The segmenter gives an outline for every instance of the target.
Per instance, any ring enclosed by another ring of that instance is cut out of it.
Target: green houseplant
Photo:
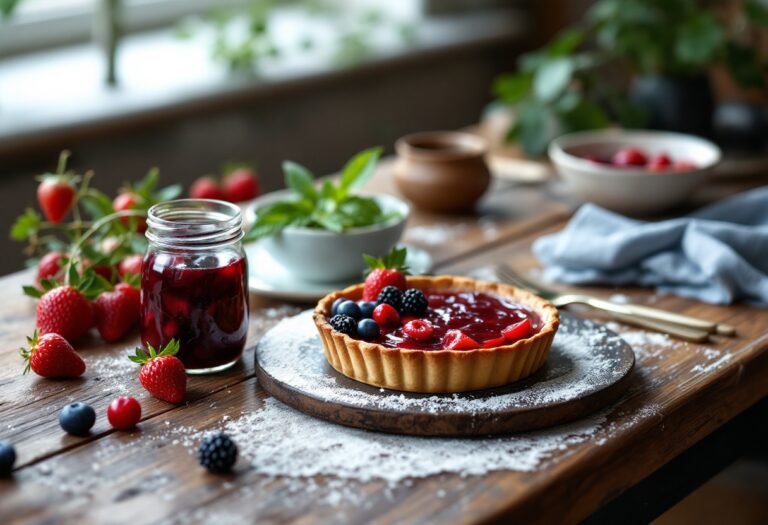
[[[615,122],[627,127],[644,126],[707,134],[711,123],[713,103],[707,74],[712,65],[722,64],[737,83],[746,88],[765,88],[768,66],[754,44],[759,30],[768,27],[768,3],[763,0],[745,0],[739,3],[713,0],[598,0],[576,27],[567,30],[544,48],[521,57],[517,73],[499,76],[493,88],[500,101],[515,108],[517,118],[507,138],[519,142],[528,155],[542,155],[550,140],[564,132],[599,128]],[[628,73],[632,80],[628,90],[619,82],[606,81],[616,69]]]

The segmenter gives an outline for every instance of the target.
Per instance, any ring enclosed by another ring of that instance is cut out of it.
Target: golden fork
[[[584,294],[566,293],[560,293],[543,287],[520,275],[507,265],[502,264],[495,267],[495,274],[500,281],[525,289],[551,302],[559,308],[571,304],[584,304],[596,309],[610,313],[616,319],[623,322],[666,333],[682,339],[694,342],[703,342],[708,340],[710,334],[714,333],[731,336],[735,334],[735,328],[726,324],[713,322],[690,316],[641,305],[617,303]]]

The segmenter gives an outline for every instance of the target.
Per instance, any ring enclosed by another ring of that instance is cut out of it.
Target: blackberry
[[[0,442],[0,477],[7,477],[11,474],[16,458],[16,453],[14,447],[10,443],[4,442]]]
[[[237,447],[228,435],[219,432],[208,436],[202,441],[198,449],[197,455],[199,464],[211,472],[216,473],[224,473],[229,472],[236,461],[238,452]]]
[[[356,321],[351,317],[347,315],[335,315],[330,319],[330,323],[334,330],[351,336],[356,334]]]
[[[394,286],[387,286],[382,289],[377,298],[377,305],[382,304],[388,304],[399,311],[402,304],[403,295],[401,291]]]
[[[418,289],[413,288],[407,290],[403,295],[400,313],[404,315],[417,316],[419,317],[425,314],[428,307],[428,302],[422,291]]]

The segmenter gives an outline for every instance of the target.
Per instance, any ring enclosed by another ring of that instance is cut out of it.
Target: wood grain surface
[[[0,481],[0,522],[7,523],[196,523],[240,521],[250,523],[470,524],[489,523],[576,523],[646,477],[768,394],[768,312],[743,305],[713,306],[675,297],[663,297],[641,289],[583,288],[587,292],[607,296],[619,292],[632,300],[737,326],[737,338],[716,338],[706,345],[660,341],[624,325],[615,326],[628,338],[645,342],[635,346],[637,365],[626,394],[607,411],[605,427],[593,439],[555,451],[548,461],[528,472],[501,471],[481,476],[436,475],[390,487],[379,481],[358,484],[358,502],[329,500],[322,490],[303,491],[292,476],[269,478],[242,464],[232,476],[218,477],[203,473],[190,453],[189,444],[168,436],[168,428],[188,427],[203,431],[214,427],[224,416],[237,417],[260,408],[267,397],[254,375],[253,352],[247,352],[241,365],[221,375],[190,378],[189,402],[177,407],[148,397],[137,381],[137,371],[123,356],[138,340],[109,345],[94,337],[77,345],[89,367],[83,380],[50,381],[21,373],[23,366],[17,350],[34,328],[34,302],[22,296],[20,285],[32,278],[28,271],[0,278],[0,439],[15,443],[19,457],[14,477]],[[539,235],[562,228],[572,208],[567,195],[556,188],[503,185],[489,194],[476,215],[451,218],[415,213],[405,239],[430,251],[438,263],[437,272],[467,274],[502,260],[523,273],[537,268],[529,246]],[[92,403],[100,417],[90,437],[78,438],[64,435],[55,419],[61,407],[74,399]],[[110,431],[103,414],[109,401],[118,394],[131,394],[141,401],[144,411],[141,426],[131,433]],[[280,319],[300,311],[294,306],[252,297],[249,347]],[[390,188],[385,168],[373,183],[373,190]],[[320,487],[332,486],[333,478],[315,480]],[[580,315],[593,316],[589,310],[573,310]]]

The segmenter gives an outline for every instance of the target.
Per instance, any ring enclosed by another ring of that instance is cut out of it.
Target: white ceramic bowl
[[[354,279],[361,279],[365,266],[362,255],[367,254],[377,257],[385,255],[397,244],[404,230],[410,211],[408,204],[393,196],[378,194],[369,196],[373,197],[385,212],[397,212],[400,217],[378,225],[350,229],[340,234],[320,229],[296,227],[289,227],[274,236],[264,238],[259,241],[267,252],[279,263],[302,280],[316,282],[337,282]],[[256,209],[291,195],[290,191],[284,190],[265,195],[255,201],[254,206],[249,210],[248,217],[252,223]],[[252,265],[258,265],[259,261],[248,261]]]
[[[720,161],[721,151],[715,144],[702,138],[678,133],[655,131],[606,130],[571,133],[561,136],[550,143],[549,155],[559,174],[580,197],[621,213],[646,215],[664,211],[684,202],[706,179],[709,171]],[[674,161],[690,161],[697,165],[697,169],[686,171],[668,170],[655,173],[642,167],[615,167],[582,158],[590,154],[608,158],[622,147],[637,147],[651,156],[666,152]]]

